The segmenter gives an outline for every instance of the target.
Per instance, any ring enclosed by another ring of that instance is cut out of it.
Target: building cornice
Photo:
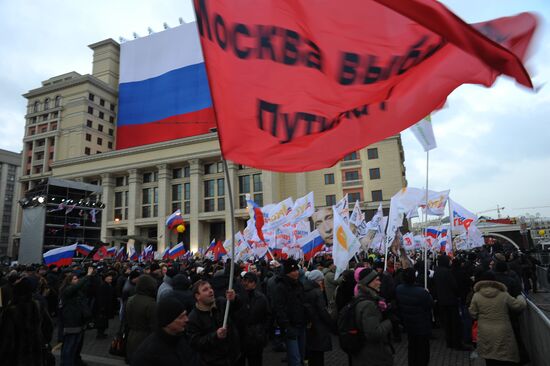
[[[115,150],[93,155],[86,155],[54,162],[52,168],[60,168],[87,163],[106,161],[110,159],[131,156],[137,154],[146,154],[173,148],[181,148],[199,143],[217,141],[217,133],[209,133],[201,135],[170,141],[136,147],[120,150]],[[149,166],[153,163],[156,164],[163,163],[168,164],[178,162],[186,159],[186,154],[181,154],[170,159],[162,158],[153,158],[150,160],[144,160],[138,163],[132,165],[116,166],[109,165],[108,167],[103,166],[95,171],[86,171],[87,175],[91,175],[112,172],[117,172],[123,169],[139,168]],[[216,149],[197,153],[190,154],[189,158],[202,158],[214,156],[220,154],[220,150]]]
[[[40,96],[46,94],[61,90],[74,86],[88,82],[101,89],[116,96],[118,95],[118,91],[110,86],[106,83],[99,79],[91,75],[87,74],[57,83],[30,90],[22,96],[28,99]]]
[[[111,38],[109,38],[104,40],[88,45],[88,47],[92,50],[99,47],[107,45],[113,45],[115,48],[120,49],[120,44]]]

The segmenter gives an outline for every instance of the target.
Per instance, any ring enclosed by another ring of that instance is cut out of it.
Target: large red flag
[[[531,87],[531,81],[521,62],[536,28],[536,18],[528,13],[471,25],[465,23],[439,3],[431,0],[343,0],[339,1],[325,0],[195,0],[197,21],[217,119],[222,151],[225,158],[246,165],[274,171],[310,171],[331,166],[347,154],[399,132],[420,120],[444,103],[447,96],[457,87],[467,82],[490,86],[499,74],[509,75],[525,86]]]

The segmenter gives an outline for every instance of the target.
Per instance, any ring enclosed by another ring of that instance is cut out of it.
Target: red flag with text
[[[353,0],[331,1],[283,0],[194,0],[198,27],[216,114],[222,152],[225,158],[248,166],[275,171],[309,171],[332,166],[347,154],[400,132],[443,105],[448,95],[461,84],[472,83],[490,86],[498,75],[505,73],[527,87],[533,87],[522,62],[537,24],[536,16],[528,13],[472,25],[468,25],[438,2],[430,0]]]

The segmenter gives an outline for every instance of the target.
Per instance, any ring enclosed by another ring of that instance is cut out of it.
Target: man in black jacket
[[[438,265],[435,270],[434,278],[435,286],[441,321],[444,329],[447,347],[461,350],[465,349],[462,340],[462,325],[459,313],[459,304],[460,292],[458,284],[450,268],[450,258],[444,254],[438,257]]]
[[[396,289],[396,294],[399,312],[408,336],[408,366],[428,366],[430,355],[430,346],[429,342],[431,334],[431,314],[433,303],[431,295],[423,287],[415,286],[416,274],[414,268],[408,268],[403,270],[402,275],[403,284],[398,285]]]
[[[140,346],[132,357],[131,366],[168,366],[179,365],[194,366],[198,365],[196,353],[191,348],[188,339],[184,332],[188,321],[188,315],[194,306],[192,302],[183,303],[170,293],[162,297],[157,305],[157,314],[158,328],[142,342]]]
[[[241,296],[242,304],[237,316],[237,320],[241,342],[242,350],[241,356],[236,364],[240,366],[245,366],[247,360],[249,366],[262,366],[263,349],[267,342],[267,332],[270,315],[269,314],[269,307],[267,297],[257,289],[258,279],[257,275],[252,272],[247,272],[242,279],[242,285],[244,289]]]
[[[298,281],[299,273],[299,269],[295,260],[289,259],[283,263],[283,273],[276,278],[276,283],[273,300],[274,313],[278,324],[285,336],[286,342],[288,366],[302,366],[305,355],[306,329],[307,319],[304,298],[304,289],[302,283]]]
[[[240,354],[240,345],[238,333],[236,327],[229,322],[227,327],[223,327],[223,321],[226,304],[225,299],[221,298],[215,299],[214,292],[209,282],[200,280],[193,285],[193,294],[196,302],[195,306],[190,315],[187,330],[190,337],[191,346],[199,356],[199,365],[204,366],[231,366],[235,364]],[[240,303],[236,301],[235,291],[229,289],[226,293],[227,300],[231,301],[230,315],[232,315],[239,309]]]

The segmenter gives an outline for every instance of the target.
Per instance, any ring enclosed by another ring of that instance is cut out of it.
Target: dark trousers
[[[414,335],[408,334],[408,366],[427,366],[429,362],[430,356],[430,342],[429,344],[430,336],[428,335]]]
[[[64,334],[63,339],[63,343],[61,351],[61,366],[75,366],[80,358],[80,351],[82,347],[83,334],[81,331],[80,333],[68,334]]]
[[[324,352],[322,351],[307,351],[308,366],[324,366]]]
[[[445,332],[446,343],[447,347],[454,348],[460,348],[462,344],[462,327],[459,312],[458,306],[440,306],[440,319]]]
[[[257,366],[262,366],[263,358],[263,348],[257,346],[257,349],[250,349],[242,352],[241,355],[235,364],[235,366],[254,366],[259,365]]]
[[[519,364],[512,362],[508,361],[504,361],[496,360],[486,359],[486,366],[516,366]]]

